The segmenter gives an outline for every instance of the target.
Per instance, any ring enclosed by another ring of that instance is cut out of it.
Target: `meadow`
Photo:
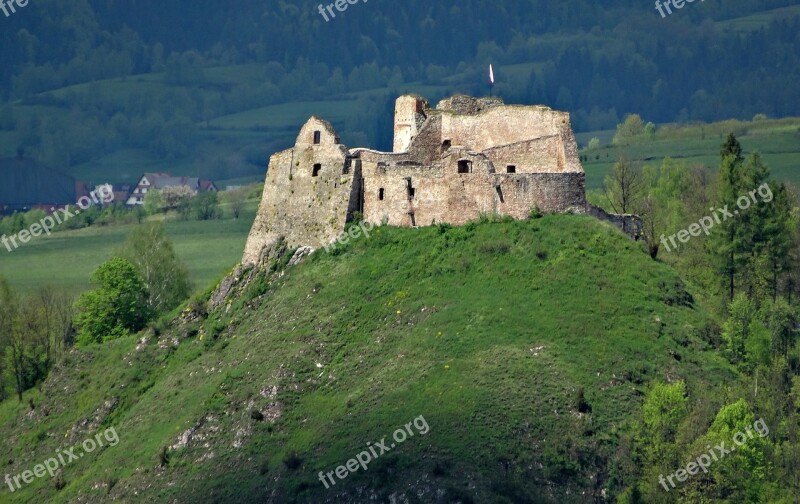
[[[690,166],[700,165],[708,167],[715,171],[720,162],[720,146],[730,132],[735,133],[743,148],[745,156],[752,152],[759,152],[776,179],[800,185],[800,118],[786,118],[777,120],[745,121],[731,120],[708,124],[662,125],[653,140],[643,140],[625,145],[611,145],[615,130],[608,130],[575,134],[585,158],[583,165],[587,178],[587,189],[598,189],[602,187],[604,178],[610,171],[620,156],[643,165],[659,165],[666,156],[684,162]],[[590,140],[596,137],[601,141],[601,148],[590,150],[586,148]]]
[[[102,263],[112,257],[123,244],[134,224],[124,225],[94,226],[78,230],[57,232],[48,237],[44,235],[9,253],[5,248],[0,249],[0,276],[6,277],[13,289],[27,294],[46,284],[76,294],[90,288],[90,275]],[[251,200],[239,219],[233,219],[229,211],[224,219],[205,221],[165,219],[166,231],[173,243],[177,256],[187,267],[195,290],[202,290],[225,274],[240,261],[245,242],[255,215],[256,202]]]

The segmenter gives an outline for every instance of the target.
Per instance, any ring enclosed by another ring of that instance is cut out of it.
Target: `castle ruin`
[[[585,178],[568,113],[541,106],[506,105],[500,99],[456,96],[440,101],[434,109],[421,96],[405,95],[396,99],[393,152],[389,153],[363,148],[348,148],[343,145],[331,123],[312,116],[301,129],[294,147],[271,156],[260,207],[248,239],[242,264],[256,264],[263,249],[283,236],[290,247],[308,246],[315,249],[328,244],[340,236],[354,213],[361,212],[365,221],[405,227],[427,226],[442,223],[462,225],[486,212],[524,219],[536,208],[543,212],[563,212],[588,213],[613,222],[630,234],[635,234],[636,222],[632,216],[612,216],[586,203]]]

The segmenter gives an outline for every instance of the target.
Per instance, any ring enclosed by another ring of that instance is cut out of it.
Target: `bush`
[[[479,250],[482,254],[491,255],[503,255],[508,253],[510,249],[510,245],[508,243],[497,241],[493,242],[487,242],[479,245]]]
[[[283,459],[283,462],[287,469],[294,471],[300,468],[303,462],[301,457],[297,454],[299,453],[292,451],[294,452],[287,453]]]
[[[591,405],[586,401],[584,389],[581,386],[576,392],[574,408],[580,413],[591,413],[592,409]]]
[[[132,263],[126,259],[115,257],[100,266],[91,277],[97,288],[82,294],[77,303],[78,312],[75,318],[75,324],[78,329],[77,342],[82,345],[101,342],[120,337],[131,332],[137,332],[145,327],[152,313],[147,304],[148,293],[143,280]]]
[[[222,214],[219,206],[217,193],[212,191],[199,194],[193,198],[192,207],[198,220],[210,220],[216,218],[220,218]]]
[[[159,453],[159,466],[162,467],[166,467],[169,463],[169,451],[167,446],[163,446]]]

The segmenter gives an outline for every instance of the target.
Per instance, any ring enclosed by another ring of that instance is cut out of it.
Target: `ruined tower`
[[[631,220],[624,216],[610,216],[586,204],[585,177],[568,113],[556,111],[544,106],[505,105],[500,99],[456,96],[440,101],[434,109],[421,96],[405,95],[396,99],[393,152],[381,152],[366,148],[348,148],[341,144],[332,124],[313,116],[302,128],[293,147],[271,156],[261,204],[246,246],[243,264],[257,263],[265,247],[283,236],[290,247],[309,246],[316,249],[328,244],[339,236],[355,212],[362,212],[365,222],[411,227],[445,223],[461,225],[484,214],[508,215],[516,219],[526,219],[532,211],[589,213],[627,230]]]
[[[429,107],[428,102],[423,98],[413,95],[405,95],[400,97],[396,100],[394,124],[394,136],[393,153],[399,153],[406,152],[411,142],[418,134],[427,117],[425,112]]]

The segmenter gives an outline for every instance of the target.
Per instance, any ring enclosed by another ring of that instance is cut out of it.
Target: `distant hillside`
[[[230,296],[216,310],[194,301],[173,324],[156,326],[146,333],[71,353],[39,390],[29,393],[33,406],[8,401],[0,406],[0,458],[8,461],[5,471],[14,475],[113,426],[120,442],[64,466],[60,491],[47,475],[13,494],[5,488],[3,502],[299,503],[388,501],[390,494],[399,502],[578,503],[616,495],[625,473],[625,446],[641,409],[643,393],[654,380],[684,379],[697,395],[715,385],[736,385],[740,376],[701,338],[709,316],[670,268],[649,258],[640,246],[605,224],[585,216],[559,215],[519,222],[504,221],[417,229],[375,228],[369,240],[358,240],[329,254],[321,250],[295,267],[286,267],[291,250],[259,269],[229,277]],[[393,433],[422,416],[429,430],[408,427],[415,435],[327,491],[317,473],[332,471],[386,436],[387,449]]]
[[[5,207],[7,211],[29,209],[35,205],[59,205],[74,204],[76,200],[76,189],[75,180],[70,176],[48,168],[35,160],[21,156],[10,158],[0,158],[0,215]]]
[[[433,99],[459,92],[471,95],[487,94],[488,63],[496,65],[496,93],[510,103],[544,104],[570,112],[578,131],[610,130],[632,111],[655,123],[749,119],[760,113],[776,119],[800,114],[800,41],[796,36],[800,23],[800,9],[794,0],[753,0],[720,6],[719,2],[693,2],[663,19],[651,2],[575,0],[569,3],[538,0],[359,2],[327,23],[318,11],[319,2],[239,2],[235,9],[219,9],[216,2],[179,0],[160,6],[156,17],[149,3],[125,4],[111,0],[41,0],[5,19],[0,39],[0,118],[0,156],[11,156],[20,145],[46,165],[62,167],[81,181],[127,183],[144,171],[167,171],[232,183],[258,178],[268,153],[288,144],[295,128],[313,112],[334,121],[346,143],[385,149],[390,148],[392,101],[399,93],[416,92]]]

